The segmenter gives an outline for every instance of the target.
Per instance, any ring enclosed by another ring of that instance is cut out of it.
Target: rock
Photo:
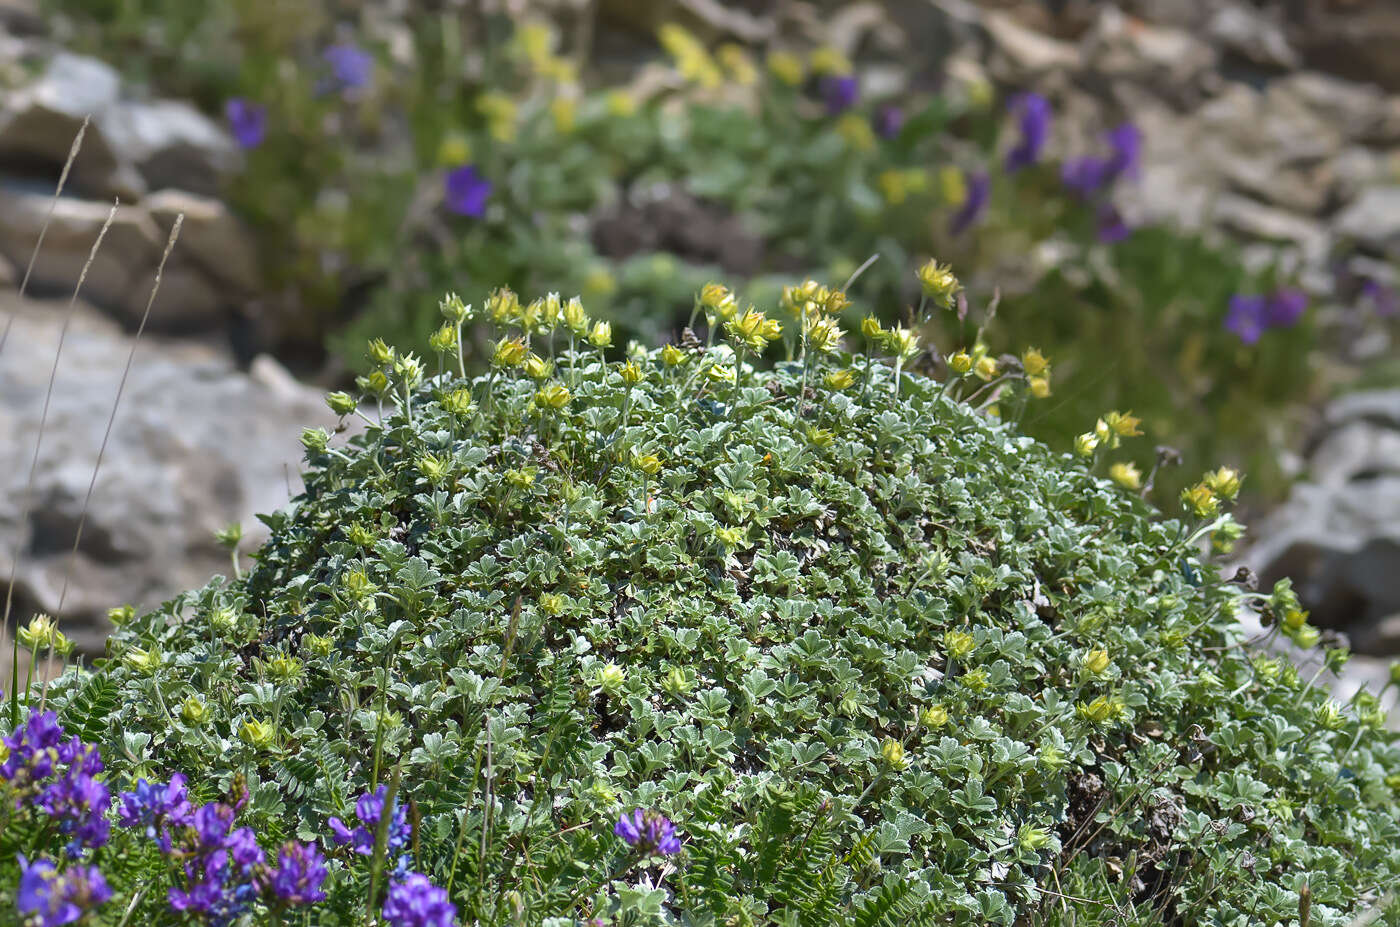
[[[1282,77],[1270,84],[1273,91],[1293,96],[1339,128],[1345,138],[1358,143],[1385,145],[1400,141],[1400,99],[1385,95],[1378,88],[1311,71],[1300,71]]]
[[[1213,218],[1216,223],[1228,230],[1248,238],[1297,245],[1305,259],[1320,260],[1325,257],[1329,241],[1325,227],[1320,223],[1289,212],[1261,204],[1248,198],[1226,193],[1218,197],[1214,203]]]
[[[1029,86],[1056,72],[1072,71],[1079,66],[1081,59],[1078,48],[1073,44],[1049,37],[1021,25],[1009,14],[999,11],[983,13],[981,22],[989,41],[988,68],[993,76],[1015,86]]]
[[[1344,395],[1330,403],[1326,410],[1324,421],[1328,428],[1338,428],[1353,422],[1361,421],[1400,431],[1400,389],[1355,392]]]
[[[1233,3],[1219,7],[1211,17],[1205,29],[1207,37],[1228,50],[1258,65],[1283,70],[1295,69],[1299,63],[1299,56],[1289,43],[1281,27],[1261,11],[1239,4]]]
[[[102,114],[117,104],[121,85],[116,72],[109,66],[93,58],[62,52],[51,55],[37,79],[0,99],[0,162],[42,166],[55,177],[69,155],[74,139],[87,116]],[[117,196],[132,200],[145,193],[145,182],[129,166],[122,163],[99,129],[89,126],[81,149],[73,165],[70,181],[72,187],[98,197]]]
[[[229,209],[222,201],[175,190],[162,190],[145,198],[142,204],[158,225],[164,235],[168,235],[177,215],[183,213],[185,217],[176,251],[216,279],[236,288],[240,294],[253,295],[261,292],[263,284],[255,242],[251,231]]]
[[[1213,49],[1186,30],[1152,25],[1125,15],[1115,7],[1105,6],[1081,44],[1083,61],[1091,67],[1096,78],[1107,78],[1115,81],[1128,80],[1152,86],[1154,92],[1179,107],[1193,106],[1201,100],[1203,87],[1217,64],[1217,55]]]
[[[20,276],[19,272],[14,265],[7,259],[0,255],[0,287],[8,287],[17,286],[20,281]]]
[[[335,423],[316,391],[297,385],[269,359],[259,360],[260,376],[244,375],[220,351],[195,343],[148,338],[140,345],[92,499],[62,613],[65,631],[87,650],[101,650],[107,607],[127,603],[149,606],[230,569],[228,554],[213,541],[213,532],[236,520],[244,525],[247,551],[264,535],[252,514],[282,506],[297,485],[300,428]],[[41,407],[66,303],[43,304],[0,292],[0,317],[17,311],[9,343],[0,357],[0,433],[21,439],[0,441],[0,578],[8,576],[17,540],[21,547],[15,600],[20,621],[36,611],[57,612],[78,518],[132,339],[86,304],[79,304],[64,346],[29,517],[21,521],[21,503]]]
[[[1294,0],[1289,18],[1289,38],[1308,67],[1358,81],[1374,83],[1389,91],[1400,91],[1400,57],[1394,53],[1400,40],[1400,6],[1386,0],[1363,2],[1338,2],[1334,0]]]
[[[119,102],[101,111],[96,118],[96,125],[117,158],[124,163],[134,165],[150,189],[177,188],[199,194],[214,195],[219,192],[221,179],[236,170],[241,162],[241,154],[231,137],[219,126],[187,103],[167,100],[152,102]]]
[[[1374,186],[1362,191],[1351,204],[1334,219],[1333,228],[1338,235],[1352,240],[1378,253],[1393,257],[1400,254],[1400,185]]]

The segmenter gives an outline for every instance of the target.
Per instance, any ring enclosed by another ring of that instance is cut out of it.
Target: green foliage
[[[95,687],[120,693],[101,739],[114,778],[184,772],[207,795],[244,776],[253,795],[244,816],[267,838],[314,838],[365,789],[394,778],[419,824],[412,865],[451,890],[466,923],[560,926],[597,915],[617,924],[772,924],[776,925],[1288,923],[1309,891],[1312,924],[1344,925],[1400,876],[1400,752],[1371,695],[1338,707],[1288,665],[1242,643],[1235,613],[1247,599],[1298,640],[1308,631],[1287,588],[1262,596],[1223,582],[1197,543],[1230,520],[1171,521],[1069,456],[1059,456],[957,397],[984,387],[976,376],[937,382],[919,373],[910,332],[871,339],[896,361],[815,348],[841,297],[810,286],[788,291],[782,331],[740,313],[717,287],[699,297],[713,339],[609,361],[580,305],[495,294],[486,310],[508,329],[493,351],[498,363],[477,378],[426,377],[418,360],[379,346],[369,405],[384,409],[346,441],[308,431],[305,491],[285,510],[263,517],[272,534],[240,581],[217,581],[123,625],[94,676],[70,671],[50,694],[68,720],[91,718]],[[665,812],[686,839],[678,857],[640,858],[611,833],[619,814],[639,807]],[[783,340],[790,358],[765,371],[743,361],[724,337],[752,356],[754,340]],[[339,872],[329,910],[362,910],[367,882]],[[1133,423],[1110,415],[1096,469]],[[1008,362],[1004,409],[1020,403],[1027,381]]]

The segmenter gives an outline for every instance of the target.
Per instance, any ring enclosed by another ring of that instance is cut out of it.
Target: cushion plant
[[[468,306],[447,298],[433,377],[419,360],[374,342],[362,399],[331,393],[330,405],[361,426],[349,439],[307,431],[305,489],[285,510],[263,517],[271,533],[248,572],[183,595],[146,615],[120,609],[108,656],[92,671],[70,671],[49,694],[69,728],[102,745],[111,778],[187,776],[192,793],[206,799],[246,782],[244,817],[267,840],[315,840],[352,818],[356,797],[380,784],[410,814],[412,867],[448,890],[464,924],[954,924],[1341,924],[1372,907],[1400,874],[1400,754],[1372,695],[1342,706],[1238,631],[1242,603],[1262,611],[1273,635],[1317,644],[1286,584],[1268,596],[1222,580],[1202,546],[1239,535],[1226,507],[1239,478],[1220,470],[1188,493],[1185,520],[1165,518],[1131,491],[1142,476],[1107,459],[1137,423],[1130,415],[1108,415],[1064,457],[1017,433],[1013,413],[1048,390],[1048,363],[1036,352],[999,360],[980,352],[948,358],[941,383],[917,371],[928,358],[913,331],[868,324],[849,337],[835,323],[844,295],[809,284],[789,289],[773,316],[742,308],[718,285],[696,298],[711,338],[609,356],[611,332],[575,302],[495,294],[485,309],[497,331],[488,375],[458,376]],[[379,877],[333,861],[328,911],[363,911]],[[931,305],[947,304],[957,281],[936,266],[920,274]],[[772,341],[786,349],[787,361],[758,362]],[[1317,652],[1334,670],[1345,652]]]

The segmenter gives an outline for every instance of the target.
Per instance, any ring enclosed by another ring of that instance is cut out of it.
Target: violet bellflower
[[[681,842],[671,821],[657,811],[637,808],[630,815],[625,813],[620,817],[614,829],[615,834],[643,855],[659,854],[670,855],[677,853],[681,848]]]
[[[374,58],[370,53],[351,43],[342,43],[325,48],[321,58],[329,65],[332,80],[324,88],[330,92],[339,92],[361,88],[369,84],[373,72]]]
[[[449,210],[459,215],[480,218],[485,214],[486,206],[493,188],[492,183],[480,174],[475,165],[468,164],[451,170],[445,176],[445,202]]]
[[[1142,139],[1140,130],[1132,123],[1123,123],[1104,135],[1111,153],[1106,157],[1092,155],[1068,159],[1062,164],[1061,175],[1062,184],[1076,196],[1087,201],[1121,177],[1135,179],[1139,172]]]
[[[242,148],[251,150],[260,146],[265,141],[267,125],[267,110],[264,105],[241,98],[234,98],[227,101],[225,108],[225,115],[235,140]]]
[[[1037,93],[1024,93],[1014,99],[1012,105],[1019,113],[1020,141],[1006,154],[1005,169],[1009,174],[1033,165],[1038,161],[1049,138],[1052,115],[1052,109],[1047,99]]]
[[[1230,299],[1224,325],[1246,344],[1256,344],[1265,331],[1273,328],[1289,327],[1297,323],[1307,309],[1307,295],[1298,289],[1282,288],[1267,296],[1237,294]]]
[[[988,204],[990,197],[990,177],[984,172],[966,173],[964,178],[966,192],[965,199],[950,221],[950,232],[955,236],[960,235],[977,220]]]
[[[858,80],[854,75],[826,76],[821,82],[820,89],[828,114],[832,116],[839,115],[856,104],[859,97],[859,87]]]
[[[383,917],[391,927],[455,927],[457,910],[445,890],[432,884],[425,875],[411,871],[398,881],[391,882],[382,911]]]
[[[38,927],[54,927],[75,922],[110,899],[112,892],[100,870],[95,866],[73,865],[59,874],[51,862],[40,859],[30,863],[22,854],[18,859],[21,871],[15,905],[25,924],[32,924]]]
[[[878,108],[873,117],[874,129],[879,136],[888,140],[896,138],[902,130],[905,122],[905,115],[900,107],[893,104],[885,104]]]

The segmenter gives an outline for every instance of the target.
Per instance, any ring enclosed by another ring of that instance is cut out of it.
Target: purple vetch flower
[[[321,58],[330,66],[332,81],[327,90],[338,91],[357,89],[365,86],[370,82],[374,65],[373,55],[351,43],[342,43],[325,48]]]
[[[1400,302],[1394,289],[1374,279],[1367,279],[1362,286],[1362,292],[1371,302],[1376,315],[1383,317],[1391,317],[1400,314]]]
[[[1303,316],[1307,306],[1307,295],[1302,291],[1295,288],[1284,288],[1276,291],[1269,297],[1265,305],[1264,316],[1266,327],[1271,328],[1291,327]]]
[[[227,101],[225,108],[225,115],[233,135],[238,144],[245,149],[254,149],[262,144],[266,137],[267,115],[266,106],[241,98],[234,98]]]
[[[833,116],[838,115],[853,106],[857,102],[859,95],[858,79],[852,74],[842,76],[828,76],[821,81],[820,89],[828,114]]]
[[[445,199],[448,209],[457,214],[477,218],[483,217],[493,187],[492,183],[481,175],[475,166],[469,164],[454,169],[448,172],[445,179]]]
[[[1131,235],[1131,229],[1126,223],[1118,209],[1110,203],[1105,202],[1100,205],[1096,211],[1097,229],[1097,236],[1100,241],[1107,244],[1117,243],[1126,239]]]
[[[657,811],[638,809],[629,814],[623,814],[615,826],[613,833],[644,855],[659,854],[668,856],[680,851],[681,843],[671,821]]]
[[[876,133],[881,137],[887,139],[896,138],[902,130],[905,120],[905,115],[900,107],[893,104],[886,104],[877,109],[873,120]]]
[[[436,886],[423,874],[411,871],[402,880],[391,883],[381,914],[391,927],[453,927],[456,923],[457,910],[445,890]]]
[[[950,221],[950,230],[953,235],[960,235],[975,222],[987,205],[990,197],[990,178],[985,172],[965,173],[966,196],[962,204]]]
[[[1107,137],[1112,153],[1107,163],[1108,171],[1113,179],[1123,175],[1135,180],[1138,174],[1141,154],[1142,136],[1140,131],[1133,123],[1122,123],[1108,133]]]
[[[1103,187],[1109,177],[1108,166],[1104,159],[1093,156],[1067,159],[1061,167],[1061,181],[1064,186],[1081,199],[1089,199]]]
[[[276,866],[265,877],[265,888],[284,904],[298,906],[317,903],[325,899],[326,895],[321,888],[328,874],[324,857],[314,845],[288,841],[279,852]]]
[[[150,784],[144,779],[138,779],[134,791],[119,794],[118,823],[127,828],[141,827],[148,838],[156,842],[164,854],[171,850],[171,830],[185,827],[192,822],[193,811],[188,799],[185,776],[176,773],[167,785]]]
[[[112,892],[100,870],[94,866],[73,866],[59,874],[51,862],[36,859],[31,865],[21,854],[18,858],[21,871],[16,900],[17,913],[28,916],[23,920],[27,924],[35,924],[39,927],[54,927],[75,922],[110,899]]]
[[[58,823],[58,832],[69,839],[66,850],[70,858],[78,858],[84,849],[104,846],[109,838],[110,826],[106,816],[111,803],[109,790],[105,784],[95,778],[104,768],[96,747],[82,743],[75,736],[71,744],[80,751],[75,753],[60,777],[42,790],[36,805]]]
[[[1013,109],[1018,110],[1021,138],[1017,145],[1008,152],[1005,163],[1005,170],[1010,174],[1030,166],[1038,161],[1048,140],[1052,116],[1052,107],[1044,97],[1035,93],[1024,93],[1012,101]]]
[[[333,835],[333,842],[338,846],[350,845],[355,853],[366,856],[373,855],[376,836],[383,813],[387,787],[381,784],[374,792],[362,794],[356,804],[356,816],[362,825],[351,831],[339,818],[333,817],[327,821]],[[402,803],[395,801],[387,832],[386,857],[396,860],[396,873],[401,875],[407,872],[408,858],[407,850],[412,840],[412,827],[407,818],[407,809]]]
[[[1266,301],[1264,296],[1236,294],[1230,298],[1228,309],[1224,324],[1226,328],[1235,334],[1246,344],[1256,344],[1266,327],[1265,321]]]
[[[71,757],[71,742],[64,744],[65,733],[54,712],[32,710],[24,724],[2,739],[8,756],[0,769],[0,781],[8,782],[15,791],[17,805],[23,798],[26,790],[53,774],[56,765]]]

